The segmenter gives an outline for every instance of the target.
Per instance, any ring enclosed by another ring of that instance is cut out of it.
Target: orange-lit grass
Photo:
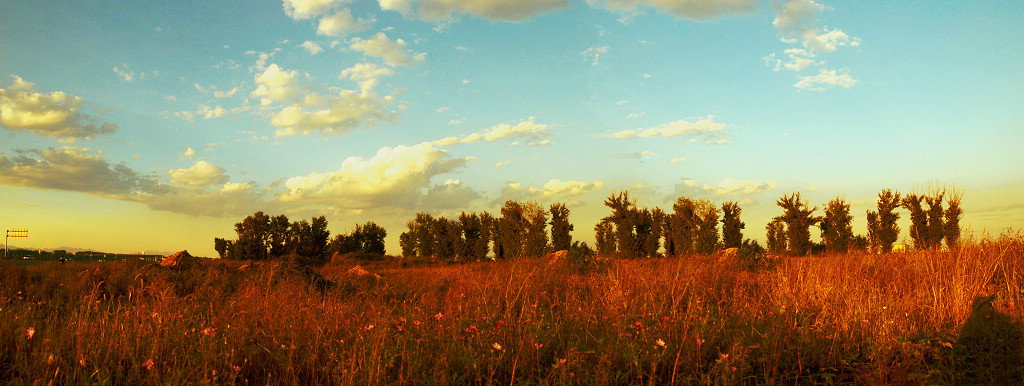
[[[379,268],[383,280],[345,274],[350,265],[328,266],[320,271],[339,285],[322,293],[308,284],[304,276],[281,264],[256,264],[239,271],[240,263],[207,262],[202,269],[179,273],[133,263],[28,267],[3,266],[0,286],[0,378],[25,382],[156,384],[214,382],[349,384],[398,383],[482,384],[487,383],[690,383],[969,383],[1018,378],[1020,361],[1022,249],[1018,238],[953,251],[881,255],[855,254],[781,259],[767,269],[751,270],[741,262],[705,257],[612,261],[606,270],[582,272],[569,263],[538,260],[404,268]],[[1000,329],[980,329],[999,336],[991,342],[1016,341],[1007,355],[987,355],[994,349],[960,337],[970,324],[1002,321]],[[990,315],[978,316],[977,298],[994,294]],[[978,358],[1011,363],[986,372]],[[25,329],[36,329],[30,340]]]

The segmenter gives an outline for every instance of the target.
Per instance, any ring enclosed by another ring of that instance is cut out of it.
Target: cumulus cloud
[[[496,202],[504,202],[510,200],[518,201],[537,200],[549,201],[558,200],[568,200],[591,192],[602,188],[604,182],[597,180],[592,182],[578,181],[562,181],[559,179],[552,179],[547,182],[540,188],[529,186],[524,186],[517,182],[511,181],[501,189],[500,197]]]
[[[82,98],[58,91],[48,94],[38,92],[36,85],[12,74],[13,84],[6,88],[0,88],[0,126],[13,130],[23,130],[38,135],[62,138],[66,142],[73,142],[78,139],[92,139],[98,135],[114,133],[118,127],[111,123],[101,123],[91,116],[80,111],[85,102]]]
[[[737,180],[731,177],[722,180],[716,186],[712,186],[705,184],[698,184],[693,179],[685,178],[680,181],[675,187],[675,194],[678,196],[695,197],[704,196],[719,196],[744,197],[775,189],[776,185],[773,181],[768,183],[744,180]]]
[[[776,15],[773,23],[780,36],[780,40],[789,44],[799,44],[803,48],[791,48],[784,51],[785,58],[777,58],[775,52],[764,58],[766,64],[773,67],[776,72],[783,69],[796,72],[800,72],[824,66],[825,62],[817,59],[819,55],[833,52],[844,46],[860,46],[860,39],[850,36],[841,30],[818,26],[818,14],[827,8],[813,0],[789,0],[771,3]],[[835,74],[834,70],[819,68],[819,74],[811,76],[797,75],[799,80],[794,86],[803,90],[821,91],[826,88],[815,85],[829,81],[824,74],[830,73]],[[853,85],[857,82],[848,74],[844,73],[838,77],[832,85],[846,88]]]
[[[838,73],[834,70],[821,69],[818,74],[806,76],[798,76],[799,80],[794,86],[799,89],[809,91],[822,91],[828,88],[835,87],[850,88],[859,82],[854,79],[847,73]]]
[[[400,38],[392,42],[382,31],[367,39],[353,38],[350,48],[370,56],[381,58],[387,64],[392,67],[401,66],[406,66],[423,61],[426,57],[426,53],[410,54],[405,48],[406,42]]]
[[[388,207],[415,209],[429,191],[432,178],[464,167],[470,158],[453,159],[445,150],[436,147],[431,143],[427,142],[411,146],[383,147],[371,158],[365,160],[359,157],[350,157],[343,161],[338,170],[288,178],[285,183],[286,191],[278,198],[283,202],[333,206],[337,208],[352,209]],[[433,195],[460,195],[465,198],[470,194],[461,186],[433,189]]]
[[[260,98],[261,105],[269,105],[276,101],[284,101],[289,99],[297,93],[298,81],[298,73],[294,70],[288,71],[281,68],[276,64],[270,64],[264,71],[256,76],[255,81],[258,87],[249,94],[255,98]]]
[[[12,158],[0,155],[0,184],[40,189],[77,192],[99,197],[141,203],[153,209],[192,215],[243,215],[266,206],[265,193],[248,183],[241,184],[229,182],[224,170],[201,160],[190,168],[173,170],[168,173],[170,184],[161,183],[158,176],[143,175],[123,164],[113,164],[104,159],[103,153],[85,148],[65,147],[26,151]]]
[[[139,191],[151,189],[155,186],[155,181],[136,172],[121,164],[113,165],[105,161],[101,152],[93,152],[89,149],[64,146],[42,150],[32,150],[13,158],[0,155],[0,184],[54,190],[82,192],[98,196],[126,198]]]
[[[311,41],[304,41],[300,46],[310,54],[314,55],[318,54],[323,51],[323,48],[316,43]]]
[[[369,94],[377,86],[379,77],[393,75],[394,71],[390,69],[378,66],[371,63],[360,63],[342,71],[338,78],[347,78],[357,83],[360,87],[363,94]]]
[[[279,128],[274,134],[279,137],[293,136],[299,134],[306,135],[315,132],[325,135],[345,134],[364,125],[374,126],[377,121],[384,121],[391,122],[397,117],[397,113],[389,110],[388,106],[394,102],[394,98],[390,96],[380,97],[374,94],[365,94],[352,90],[341,90],[335,95],[328,97],[322,97],[316,94],[308,94],[305,99],[308,103],[292,105],[285,107],[273,115],[271,124]]]
[[[229,111],[220,106],[210,106],[200,104],[195,111],[180,111],[173,114],[180,119],[190,122],[193,122],[197,116],[207,120],[222,117],[228,115]]]
[[[378,0],[380,5],[381,9],[398,11],[407,17],[417,17],[424,20],[437,21],[449,19],[458,14],[468,14],[474,17],[499,21],[513,22],[525,20],[537,15],[568,7],[570,3],[566,0],[518,0],[514,1],[502,0]],[[414,8],[418,8],[418,12],[414,15]]]
[[[368,28],[374,23],[375,19],[361,19],[355,20],[351,14],[350,9],[343,9],[332,15],[321,18],[318,23],[317,34],[326,36],[339,37],[362,31]]]
[[[171,184],[176,185],[194,187],[208,187],[212,185],[221,185],[228,182],[228,178],[225,174],[225,169],[216,166],[202,160],[200,160],[191,167],[183,169],[177,169],[168,172]]]
[[[702,138],[708,143],[718,143],[722,141],[726,135],[724,124],[713,122],[713,116],[710,115],[705,118],[700,119],[695,122],[689,122],[684,120],[680,120],[650,128],[644,129],[623,130],[610,135],[610,137],[619,139],[660,137],[669,138],[681,136],[686,136],[694,140],[698,138]]]
[[[235,87],[228,91],[214,91],[214,94],[215,98],[226,98],[230,97],[234,95],[238,92],[239,88],[240,87]]]
[[[482,195],[459,180],[453,180],[449,179],[443,184],[434,185],[426,189],[426,191],[419,199],[417,210],[440,210],[465,208],[468,203],[476,200],[482,197]]]
[[[696,20],[706,20],[729,14],[753,11],[758,2],[757,0],[586,0],[591,7],[599,7],[617,11],[633,11],[640,7],[646,7],[681,18]]]
[[[288,16],[296,20],[308,19],[316,17],[326,13],[335,8],[347,2],[347,0],[283,0],[283,8]]]
[[[484,130],[467,135],[461,138],[455,137],[449,137],[431,142],[438,146],[449,146],[457,144],[466,144],[481,141],[492,142],[509,138],[526,141],[528,145],[535,146],[542,146],[552,144],[552,142],[547,138],[551,135],[548,131],[549,127],[545,124],[540,124],[535,122],[533,116],[529,120],[521,122],[513,126],[508,124],[503,123]],[[517,141],[512,144],[520,143]]]

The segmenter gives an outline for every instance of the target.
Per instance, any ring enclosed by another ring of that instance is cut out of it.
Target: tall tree
[[[420,212],[416,214],[410,229],[415,241],[415,247],[416,255],[420,257],[430,257],[435,256],[436,241],[435,236],[432,230],[434,219],[430,214]]]
[[[501,257],[515,259],[525,256],[525,242],[527,229],[529,225],[529,220],[525,212],[523,204],[509,200],[505,204],[501,209],[502,218],[497,219],[497,236],[500,240]]]
[[[386,230],[371,221],[357,227],[353,233],[357,238],[361,253],[377,255],[386,255],[385,239],[387,235]]]
[[[234,225],[238,238],[234,245],[237,258],[241,259],[260,260],[266,260],[268,257],[268,246],[270,239],[270,217],[261,211],[259,211],[249,216]]]
[[[722,222],[723,248],[738,248],[742,243],[743,236],[742,231],[746,226],[740,219],[741,209],[736,202],[728,201],[722,204]]]
[[[790,253],[796,256],[804,256],[810,249],[811,244],[809,227],[814,225],[821,220],[819,217],[813,216],[813,212],[818,208],[808,206],[806,202],[802,202],[799,191],[791,194],[782,196],[777,202],[777,205],[784,209],[784,213],[778,218],[786,223],[786,234]]]
[[[877,222],[876,235],[881,252],[886,253],[891,252],[892,246],[898,238],[899,232],[899,227],[897,223],[900,214],[894,211],[900,204],[900,194],[889,189],[886,189],[878,194],[877,207]]]
[[[833,252],[847,253],[854,238],[851,224],[853,217],[850,213],[850,204],[840,197],[837,197],[829,202],[825,209],[825,214],[820,224],[821,236],[827,250]]]
[[[274,216],[270,218],[269,227],[269,249],[268,253],[270,258],[275,259],[283,258],[288,252],[285,245],[290,237],[290,231],[289,233],[290,223],[288,217],[283,215]]]
[[[231,259],[235,256],[232,256],[228,253],[231,251],[233,242],[229,240],[222,238],[215,238],[215,250],[218,254],[221,259]]]
[[[673,205],[673,213],[667,216],[666,225],[667,230],[666,237],[666,250],[669,255],[688,255],[695,251],[694,247],[695,243],[697,227],[697,218],[694,201],[684,197],[679,197]]]
[[[542,256],[547,253],[548,247],[547,224],[547,213],[540,205],[535,202],[528,202],[523,206],[525,218],[527,219],[527,226],[523,242],[524,248],[524,255],[530,257],[537,257]]]
[[[909,232],[915,248],[922,249],[928,248],[928,243],[926,239],[928,235],[928,229],[927,214],[922,208],[921,204],[924,197],[916,194],[908,194],[901,199],[901,206],[910,212],[910,223]]]
[[[944,214],[945,226],[945,239],[947,247],[951,249],[956,248],[959,244],[961,231],[959,224],[962,214],[962,210],[960,206],[962,198],[962,192],[954,189],[947,197],[947,207]]]
[[[407,231],[400,234],[399,239],[399,243],[402,253],[402,257],[412,257],[416,256],[416,249],[415,238],[411,232]],[[407,226],[411,227],[414,222],[410,221]]]
[[[474,252],[478,259],[482,259],[486,258],[489,250],[488,242],[494,239],[493,233],[495,220],[491,214],[485,211],[480,214],[481,230],[481,243],[476,246],[475,252]]]
[[[327,229],[328,222],[324,216],[319,216],[311,219],[310,221],[302,220],[298,222],[293,222],[290,228],[291,237],[290,242],[287,246],[293,253],[300,257],[306,258],[315,263],[325,262],[329,257],[327,254],[327,249],[330,238],[330,233]]]
[[[944,212],[942,204],[944,199],[945,191],[937,188],[924,198],[928,208],[927,212],[928,214],[927,247],[930,249],[938,250],[945,235]]]
[[[777,254],[783,253],[787,250],[786,233],[785,224],[778,216],[766,225],[766,232],[767,246],[770,253]]]
[[[482,259],[486,256],[488,240],[485,237],[484,227],[479,215],[472,213],[468,214],[463,211],[460,215],[459,220],[462,230],[463,246],[459,256],[459,261],[474,261]]]
[[[568,220],[569,210],[563,203],[556,203],[550,205],[551,223],[551,237],[552,249],[556,251],[564,250],[568,250],[572,244],[572,238],[570,232],[573,232],[573,225]]]
[[[462,249],[461,226],[459,222],[441,217],[437,217],[432,224],[432,231],[436,242],[433,256],[440,259],[455,260],[460,249]]]
[[[877,212],[868,210],[866,216],[868,231],[867,239],[870,250],[873,253],[879,253],[881,250],[881,243],[879,238],[880,226],[879,220]]]
[[[605,218],[595,225],[595,235],[597,254],[604,255],[614,254],[616,251],[616,242],[613,224],[609,218]]]
[[[612,210],[612,214],[608,217],[615,226],[615,233],[617,244],[617,252],[628,257],[637,250],[637,241],[634,231],[636,224],[636,207],[635,202],[631,201],[627,191],[623,191],[619,193],[610,195],[603,203]]]
[[[695,202],[696,231],[694,245],[696,252],[706,254],[713,254],[718,248],[718,209],[709,199],[702,199]]]

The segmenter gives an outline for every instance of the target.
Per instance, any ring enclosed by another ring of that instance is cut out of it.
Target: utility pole
[[[5,249],[4,258],[6,259],[8,254],[9,244],[9,238],[28,238],[28,229],[10,229],[6,231],[5,245]]]

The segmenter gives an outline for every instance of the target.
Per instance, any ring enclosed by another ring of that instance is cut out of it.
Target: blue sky
[[[853,203],[855,233],[866,233],[864,215],[882,188],[922,192],[938,184],[964,191],[965,225],[978,235],[1024,224],[1024,122],[1024,56],[1018,43],[1024,36],[1024,4],[1016,1],[956,2],[874,2],[711,0],[269,0],[254,2],[72,2],[7,2],[0,6],[0,221],[5,228],[30,228],[30,238],[17,244],[32,247],[72,246],[122,252],[187,250],[213,256],[213,237],[234,238],[232,224],[258,210],[299,219],[326,214],[334,234],[371,219],[389,230],[388,251],[397,254],[397,237],[417,211],[452,217],[463,211],[495,211],[507,199],[569,203],[576,239],[593,240],[592,226],[608,212],[601,202],[611,193],[628,189],[641,206],[669,208],[678,196],[741,202],[747,237],[764,240],[764,225],[781,210],[773,204],[780,195],[797,191],[819,208],[838,195]]]

